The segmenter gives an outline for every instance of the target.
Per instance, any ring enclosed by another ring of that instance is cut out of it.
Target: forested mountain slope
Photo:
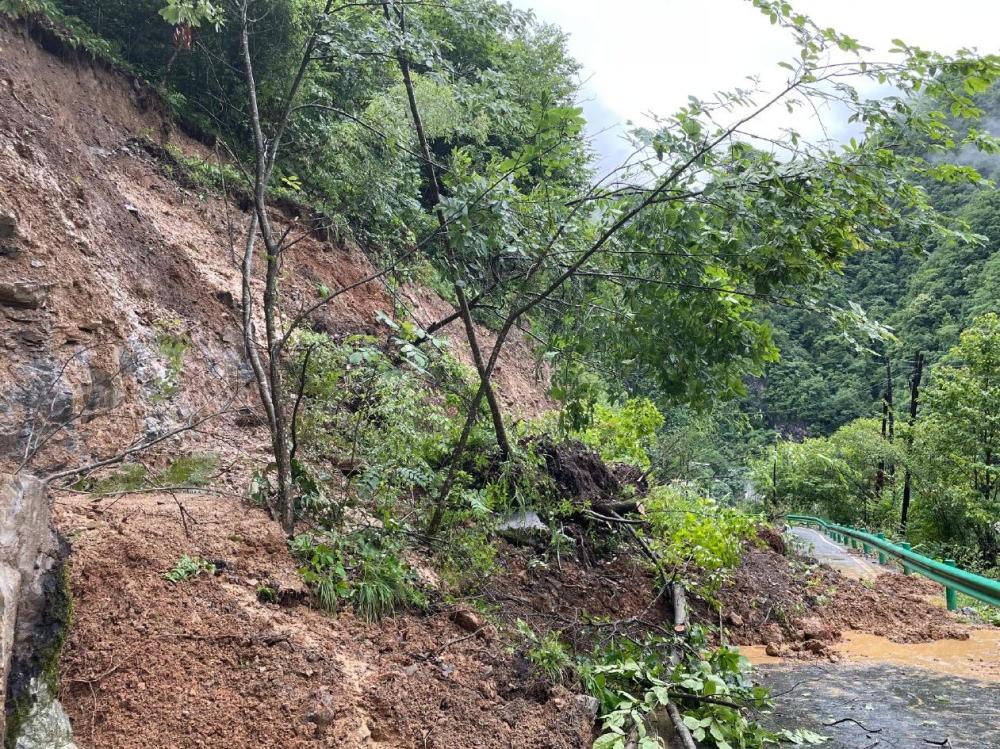
[[[821,316],[807,312],[774,307],[767,314],[775,329],[775,340],[782,353],[780,361],[770,366],[751,409],[763,411],[767,424],[788,435],[824,435],[854,419],[879,415],[886,386],[886,359],[890,361],[896,404],[905,409],[914,355],[922,352],[929,368],[958,343],[960,333],[979,315],[1000,310],[1000,192],[992,186],[973,188],[929,182],[925,185],[932,203],[942,211],[968,224],[969,229],[982,237],[978,242],[941,241],[927,234],[902,236],[902,249],[885,252],[862,252],[848,260],[841,276],[832,280],[825,298],[845,308],[852,302],[862,306],[871,319],[887,326],[892,336],[880,342],[861,335],[849,336]],[[992,178],[1000,162],[980,154],[972,162],[985,177]],[[954,153],[938,157],[961,164],[973,157]],[[990,112],[990,121],[995,123],[999,108]],[[983,104],[997,106],[992,96]]]

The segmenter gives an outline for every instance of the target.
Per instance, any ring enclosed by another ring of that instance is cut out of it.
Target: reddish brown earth
[[[62,699],[70,715],[81,747],[391,747],[571,749],[590,745],[592,721],[568,689],[539,684],[526,673],[524,659],[509,651],[491,626],[472,637],[454,621],[452,608],[425,615],[407,614],[370,625],[345,612],[334,618],[309,606],[279,528],[263,514],[230,497],[211,495],[129,495],[96,503],[79,494],[61,494],[56,507],[58,525],[73,543],[70,581],[75,604],[74,622],[62,661]],[[217,561],[219,572],[176,585],[161,578],[184,553]],[[287,606],[259,602],[256,590],[261,583],[283,590]],[[536,597],[529,583],[520,588],[526,601]],[[178,503],[189,513],[186,535]]]
[[[169,456],[203,450],[221,456],[209,493],[122,495],[94,503],[85,494],[56,490],[56,521],[73,545],[69,577],[75,601],[74,622],[63,655],[63,698],[82,747],[529,747],[563,749],[590,745],[592,722],[568,688],[540,684],[514,646],[487,629],[471,639],[440,603],[429,615],[407,614],[373,625],[345,613],[333,618],[310,606],[280,532],[269,519],[243,502],[248,472],[266,462],[265,434],[239,407],[254,408],[239,333],[239,277],[229,236],[239,236],[249,217],[215,195],[180,184],[137,138],[169,146],[191,156],[215,160],[216,155],[178,131],[149,92],[128,77],[91,62],[46,53],[20,28],[0,19],[0,205],[17,215],[17,236],[0,247],[0,282],[27,294],[26,302],[0,303],[0,466],[18,466],[33,407],[43,406],[34,432],[53,436],[29,468],[42,474],[111,456],[148,435],[225,406],[229,413],[143,454],[144,463],[161,467]],[[320,284],[334,290],[372,274],[375,269],[357,246],[327,242],[293,227],[303,238],[288,255],[282,290],[286,317],[315,302]],[[516,330],[495,374],[499,392],[510,410],[529,417],[552,406],[529,347]],[[337,297],[317,318],[315,326],[336,336],[361,332],[387,338],[376,314],[393,314],[393,300],[382,286],[370,284]],[[168,360],[157,339],[166,331],[191,337],[173,400],[158,399]],[[172,586],[161,577],[185,553],[219,561],[219,574]],[[452,311],[447,303],[426,289],[410,286],[402,290],[418,323],[426,324]],[[262,582],[288,591],[286,606],[258,602],[255,589]],[[284,228],[296,221],[289,211],[275,211],[274,221]],[[55,421],[68,418],[67,427],[53,431]]]
[[[899,643],[915,643],[950,638],[968,640],[970,627],[933,601],[944,598],[941,587],[922,578],[887,572],[864,582],[843,575],[806,557],[784,556],[765,544],[753,544],[748,547],[740,565],[719,593],[725,623],[732,642],[743,645],[766,645],[772,654],[808,657],[833,654],[832,644],[840,641],[845,631],[857,631],[882,636]]]
[[[168,146],[192,157],[215,161],[217,155],[178,131],[149,90],[121,74],[82,59],[62,59],[41,49],[23,30],[0,19],[0,206],[17,214],[17,237],[0,247],[0,283],[14,284],[31,298],[15,304],[0,303],[0,382],[12,384],[0,393],[0,467],[19,464],[23,453],[23,431],[31,406],[56,400],[55,415],[42,414],[50,424],[58,414],[73,414],[72,422],[50,440],[31,467],[40,472],[81,464],[118,452],[152,428],[167,429],[202,411],[253,405],[243,358],[239,324],[240,275],[233,257],[249,217],[233,201],[179,184],[136,138]],[[370,276],[375,270],[362,251],[349,243],[336,245],[308,234],[288,209],[273,215],[281,230],[295,223],[291,236],[303,239],[288,253],[282,285],[284,311],[287,317],[316,302],[321,284],[332,291]],[[393,314],[393,300],[380,283],[370,283],[334,298],[312,321],[317,328],[336,335],[363,332],[387,338],[390,332],[377,321],[377,313]],[[516,330],[495,375],[499,393],[513,412],[530,417],[552,406],[521,332]],[[261,436],[238,426],[234,413],[213,421],[210,434],[186,434],[183,449],[239,444],[230,456],[248,464],[262,461]],[[158,381],[166,374],[167,358],[157,339],[165,332],[188,335],[193,343],[184,358],[177,397],[166,403],[159,399]],[[452,311],[449,305],[430,291],[410,286],[404,290],[417,322],[425,325]],[[444,337],[460,334],[457,328],[447,328]],[[177,440],[162,447],[177,452]],[[464,346],[452,349],[463,359]],[[56,388],[49,384],[61,372]]]

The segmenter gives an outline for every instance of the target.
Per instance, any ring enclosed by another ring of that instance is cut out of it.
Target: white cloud
[[[794,55],[795,49],[786,32],[772,25],[746,0],[513,0],[516,6],[533,10],[539,19],[557,24],[570,35],[570,51],[584,66],[586,109],[593,132],[627,120],[640,121],[645,113],[669,114],[686,101],[689,94],[707,98],[715,91],[746,85],[746,76],[760,75],[765,86],[785,80],[777,63]],[[885,54],[894,38],[941,52],[953,52],[962,47],[977,47],[983,52],[998,51],[999,0],[952,0],[947,4],[922,0],[793,0],[793,6],[823,26],[832,26],[859,39],[878,54]],[[621,151],[612,135],[599,138],[599,147],[608,159]],[[793,125],[806,133],[819,130],[817,124],[799,119]],[[774,121],[772,127],[788,124]]]

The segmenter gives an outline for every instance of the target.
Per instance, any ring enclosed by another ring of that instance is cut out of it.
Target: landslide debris
[[[895,642],[923,642],[948,638],[969,639],[968,626],[944,610],[937,600],[943,598],[943,591],[937,584],[919,577],[886,572],[870,580],[861,581],[849,578],[811,558],[786,551],[779,533],[771,529],[761,531],[761,542],[748,545],[740,564],[718,593],[723,618],[729,637],[739,645],[765,645],[771,655],[811,657],[831,655],[844,630],[857,630],[885,637]]]
[[[69,580],[76,606],[74,623],[62,659],[62,697],[82,746],[123,749],[157,747],[433,747],[447,749],[527,747],[569,749],[590,745],[593,717],[569,690],[527,678],[523,659],[489,629],[476,636],[472,612],[446,608],[428,615],[404,614],[371,625],[345,612],[334,617],[308,605],[302,596],[278,596],[288,604],[261,602],[257,590],[264,585],[279,591],[302,587],[296,568],[277,524],[239,499],[211,494],[131,495],[96,502],[82,494],[61,495],[56,520],[75,545]],[[174,585],[162,577],[185,553],[217,561],[217,573]],[[178,501],[187,512],[187,536]],[[516,561],[509,571],[516,576],[521,567]],[[541,587],[531,598],[546,597]]]

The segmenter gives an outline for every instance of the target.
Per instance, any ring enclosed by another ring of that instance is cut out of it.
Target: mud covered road
[[[771,688],[777,706],[764,722],[774,728],[807,728],[831,739],[823,745],[832,749],[931,749],[936,746],[954,749],[1000,749],[1000,629],[982,628],[971,631],[968,640],[944,639],[920,643],[899,643],[867,633],[847,631],[836,649],[839,662],[805,662],[766,657],[760,648],[745,648],[745,653],[756,663],[763,682]],[[791,532],[813,557],[852,578],[863,580],[895,572],[850,552],[812,529],[796,527]]]

